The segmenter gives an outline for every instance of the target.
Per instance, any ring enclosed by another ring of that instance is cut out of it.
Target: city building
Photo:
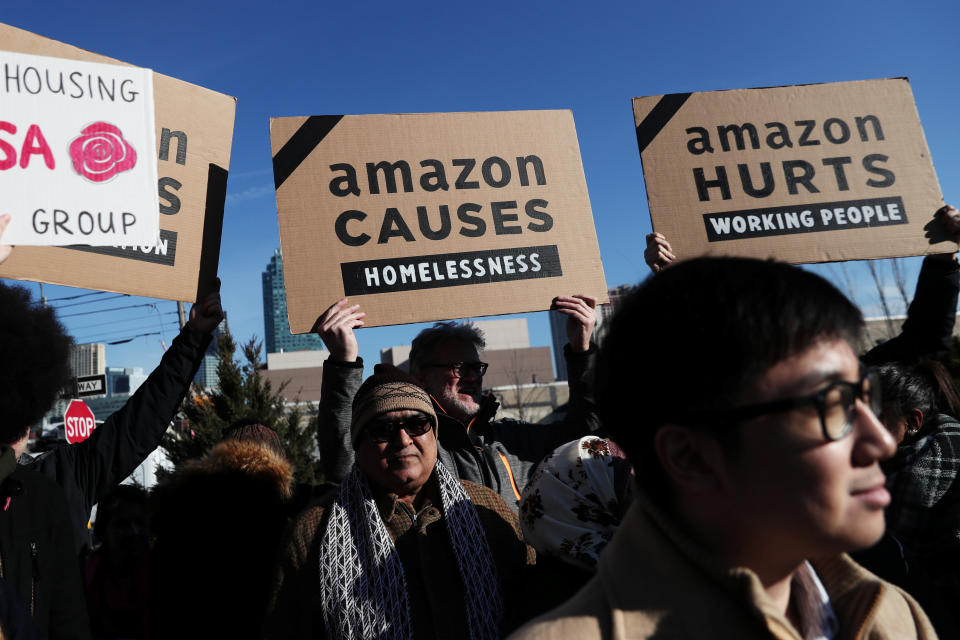
[[[569,388],[565,381],[555,381],[544,383],[496,386],[491,389],[500,404],[497,414],[499,418],[511,418],[527,422],[542,423],[546,424],[559,421],[564,418],[569,397]]]
[[[411,346],[395,346],[385,349],[381,349],[380,354],[380,359],[381,363],[393,365],[409,373],[409,355],[411,350]]]
[[[122,396],[125,398],[134,393],[148,377],[141,367],[128,368],[118,367],[106,367],[105,373],[106,377],[106,396]]]
[[[483,332],[486,343],[486,351],[508,349],[519,349],[528,348],[530,344],[528,327],[526,317],[516,318],[484,320],[473,321],[472,324]]]
[[[311,368],[322,367],[326,359],[330,357],[330,352],[326,350],[315,350],[311,351],[300,351],[276,353],[268,353],[266,365],[268,370]]]
[[[322,350],[268,353],[266,367],[259,372],[262,378],[270,383],[274,390],[282,389],[281,393],[286,403],[301,403],[316,406],[319,401],[322,381],[323,364],[330,355],[329,351]]]
[[[105,345],[102,343],[88,343],[74,345],[71,357],[71,366],[75,377],[79,377],[104,374],[106,365],[105,350]]]
[[[266,350],[268,354],[273,353],[322,349],[322,342],[316,334],[294,335],[290,333],[284,284],[281,250],[276,248],[262,276],[263,304]]]
[[[218,351],[218,340],[221,330],[219,326],[212,332],[212,339],[208,346],[194,379],[194,383],[204,389],[211,389],[217,386],[219,382],[218,371],[219,358]]]
[[[487,349],[483,355],[483,359],[490,365],[483,379],[484,388],[497,387],[508,385],[516,387],[520,385],[549,383],[555,380],[550,347],[528,347],[513,349]]]

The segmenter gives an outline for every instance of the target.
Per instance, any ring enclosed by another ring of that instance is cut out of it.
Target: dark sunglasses
[[[411,437],[421,436],[430,431],[433,425],[431,417],[424,415],[397,420],[383,419],[371,421],[364,429],[367,438],[376,443],[390,442],[398,433],[401,428]]]
[[[489,365],[484,362],[455,362],[451,363],[431,363],[422,365],[421,368],[444,368],[452,371],[456,377],[463,377],[463,372],[468,372],[478,377],[483,377]]]

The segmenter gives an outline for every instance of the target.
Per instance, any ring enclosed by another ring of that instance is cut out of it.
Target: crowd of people
[[[366,379],[356,336],[364,317],[361,306],[342,299],[325,312],[316,326],[331,355],[324,366],[317,426],[319,452],[329,486],[304,503],[279,436],[253,417],[232,425],[208,453],[177,468],[151,492],[120,482],[155,449],[182,401],[223,313],[216,291],[194,305],[187,323],[142,387],[86,441],[32,456],[25,451],[30,428],[48,411],[69,378],[70,338],[51,308],[39,304],[21,287],[0,284],[0,348],[7,364],[0,374],[0,403],[7,410],[0,431],[0,632],[4,638],[578,638],[960,638],[960,398],[944,365],[949,353],[960,290],[960,272],[955,253],[925,257],[902,332],[879,345],[864,345],[861,311],[825,279],[795,266],[745,258],[676,256],[663,235],[649,235],[645,257],[653,272],[620,305],[599,348],[593,341],[597,301],[589,295],[558,295],[551,308],[566,316],[570,399],[562,422],[535,424],[499,417],[497,400],[484,390],[484,334],[468,322],[438,322],[413,340],[408,371],[379,364]],[[946,206],[933,216],[949,235],[960,240],[960,211]],[[96,503],[95,549],[89,549],[87,522]]]

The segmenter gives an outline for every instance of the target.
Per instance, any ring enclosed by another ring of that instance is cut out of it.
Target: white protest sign
[[[0,212],[12,216],[3,238],[4,244],[57,246],[74,245],[113,246],[155,246],[159,237],[156,146],[152,70],[146,69],[0,51]]]

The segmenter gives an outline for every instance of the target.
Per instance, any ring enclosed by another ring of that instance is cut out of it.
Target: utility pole
[[[183,301],[178,301],[177,305],[179,320],[179,325],[181,329],[185,326],[186,322],[186,317],[184,305]]]

